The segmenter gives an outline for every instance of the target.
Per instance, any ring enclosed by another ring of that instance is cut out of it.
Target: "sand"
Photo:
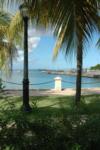
[[[53,89],[49,90],[36,90],[34,89],[35,90],[30,90],[30,96],[46,96],[55,95],[66,96],[70,96],[75,95],[75,89],[73,88],[66,88],[68,89],[64,89],[60,91],[58,91]],[[100,88],[85,88],[83,89],[82,90],[82,95],[87,95],[96,94],[100,94]],[[22,96],[22,90],[5,90],[1,93],[5,96]]]

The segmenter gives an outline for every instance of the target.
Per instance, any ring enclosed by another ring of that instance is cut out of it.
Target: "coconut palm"
[[[82,65],[83,53],[85,49],[85,46],[89,40],[89,38],[92,38],[92,35],[93,31],[97,29],[98,23],[97,25],[98,15],[97,8],[97,4],[96,0],[79,0],[81,1],[73,0],[60,0],[58,1],[54,0],[52,3],[50,0],[52,21],[53,22],[55,29],[54,27],[55,34],[57,38],[57,42],[54,50],[54,54],[56,57],[60,49],[61,50],[66,54],[65,55],[74,53],[76,55],[77,63],[77,68],[76,87],[76,95],[75,100],[76,104],[80,101],[81,91],[81,81],[82,69]]]
[[[10,20],[10,16],[9,14],[2,11],[0,11],[0,68],[6,68],[4,67],[8,68],[11,67],[12,63],[12,59],[15,55],[16,48],[15,47],[13,44],[13,43],[8,42],[7,35],[7,31],[9,27]]]
[[[76,96],[75,100],[77,104],[80,100],[81,92],[81,82],[82,66],[82,62],[83,54],[85,47],[85,45],[92,36],[93,31],[97,29],[95,28],[98,26],[97,22],[98,18],[97,5],[97,1],[95,0],[79,0],[81,1],[73,0],[49,0],[51,1],[44,0],[46,1],[42,1],[40,11],[42,10],[44,13],[44,10],[46,10],[48,15],[46,15],[47,19],[47,22],[51,22],[54,28],[54,34],[55,34],[57,38],[57,42],[54,50],[55,52],[55,57],[61,47],[64,51],[66,55],[68,54],[72,54],[72,53],[76,54],[77,60],[77,69],[76,88]],[[39,19],[40,19],[42,15],[43,13],[40,14]],[[40,20],[38,21],[40,24]],[[30,1],[33,2],[35,1]]]

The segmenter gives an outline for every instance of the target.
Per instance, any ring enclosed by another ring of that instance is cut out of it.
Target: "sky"
[[[54,62],[53,59],[53,51],[56,40],[56,37],[55,39],[50,31],[47,32],[43,30],[43,31],[34,29],[36,28],[30,28],[28,32],[28,36],[29,54],[29,69],[57,69],[55,70],[61,69],[65,69],[63,70],[69,69],[76,68],[76,61],[75,57],[65,57],[64,53],[62,53],[60,52],[56,60]],[[95,65],[100,63],[100,49],[97,48],[96,43],[99,37],[100,36],[95,33],[93,36],[92,40],[91,40],[86,48],[86,51],[83,57],[83,68],[88,68]],[[18,52],[19,57],[14,61],[13,66],[14,69],[23,69],[23,50],[18,46],[16,47],[19,49]]]
[[[63,70],[69,69],[76,68],[76,58],[70,57],[66,57],[66,59],[65,60],[65,55],[60,52],[56,60],[54,62],[53,59],[53,50],[55,43],[56,40],[53,36],[50,30],[46,32],[47,31],[41,30],[37,30],[33,27],[29,29],[28,34],[29,55],[29,69],[57,69],[55,70],[61,69],[65,69]],[[99,34],[98,36],[97,33],[94,33],[93,36],[92,40],[91,40],[86,48],[86,52],[83,57],[83,68],[89,68],[92,66],[97,65],[95,64],[100,64],[100,49],[97,48],[96,43],[99,38]],[[13,68],[16,69],[23,69],[23,51],[25,51],[18,46],[17,45],[18,51],[18,53],[19,57],[15,60],[14,60],[13,64]],[[9,8],[8,10],[9,12],[14,14],[18,9],[19,6],[15,5],[14,8]]]

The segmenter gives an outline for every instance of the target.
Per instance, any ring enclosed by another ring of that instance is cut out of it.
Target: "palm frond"
[[[53,9],[52,18],[52,24],[56,27],[54,28],[55,30],[54,34],[57,38],[57,41],[56,46],[54,49],[55,53],[55,57],[58,52],[58,51],[62,49],[65,53],[66,55],[69,54],[76,53],[76,50],[75,50],[79,42],[79,33],[82,37],[83,38],[82,42],[84,46],[87,43],[85,42],[89,42],[89,39],[92,38],[92,33],[98,29],[98,23],[97,25],[98,15],[97,4],[95,0],[83,0],[78,1],[72,0],[62,0],[64,1],[59,0],[59,1],[55,7],[54,8],[52,4]],[[59,29],[60,31],[61,34],[59,34]],[[63,34],[63,38],[60,37],[62,37],[61,35]],[[65,32],[65,28],[66,26],[66,30]]]
[[[20,12],[19,11],[13,16],[8,29],[7,33],[7,37],[11,43],[13,42],[16,44],[14,45],[19,44],[21,45],[22,42],[21,41],[23,29],[23,23],[22,19],[20,15]]]
[[[7,13],[3,11],[0,11],[0,25],[5,26],[9,24],[10,20],[10,15]]]
[[[97,47],[100,48],[100,37],[96,44]]]
[[[11,68],[12,64],[12,61],[14,57],[15,57],[17,53],[15,52],[17,52],[16,48],[13,43],[13,42],[11,43],[8,39],[7,34],[9,27],[9,25],[11,18],[10,19],[11,15],[9,15],[9,14],[2,11],[1,13],[0,11],[0,68],[6,66],[6,69],[9,65]]]

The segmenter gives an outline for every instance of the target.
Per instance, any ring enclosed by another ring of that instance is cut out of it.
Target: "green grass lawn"
[[[91,95],[89,96],[82,96],[81,101],[81,102],[78,108],[76,108],[75,104],[74,97],[70,96],[45,96],[37,97],[39,96],[31,97],[30,98],[30,104],[32,108],[32,113],[30,114],[35,115],[36,113],[36,116],[45,117],[49,115],[53,116],[55,115],[59,116],[63,113],[70,115],[73,113],[85,114],[89,114],[100,113],[100,95]],[[8,111],[12,109],[16,111],[19,111],[22,105],[22,97],[5,97],[1,96],[0,101],[0,110],[8,110]]]
[[[82,96],[80,105],[77,108],[75,105],[74,97],[70,96],[56,96],[30,97],[30,104],[32,108],[32,112],[30,113],[23,112],[21,109],[22,103],[22,97],[7,97],[1,94],[0,99],[0,149],[7,150],[28,150],[26,149],[35,150],[71,150],[99,150],[100,146],[99,142],[100,140],[100,95],[98,95]]]

